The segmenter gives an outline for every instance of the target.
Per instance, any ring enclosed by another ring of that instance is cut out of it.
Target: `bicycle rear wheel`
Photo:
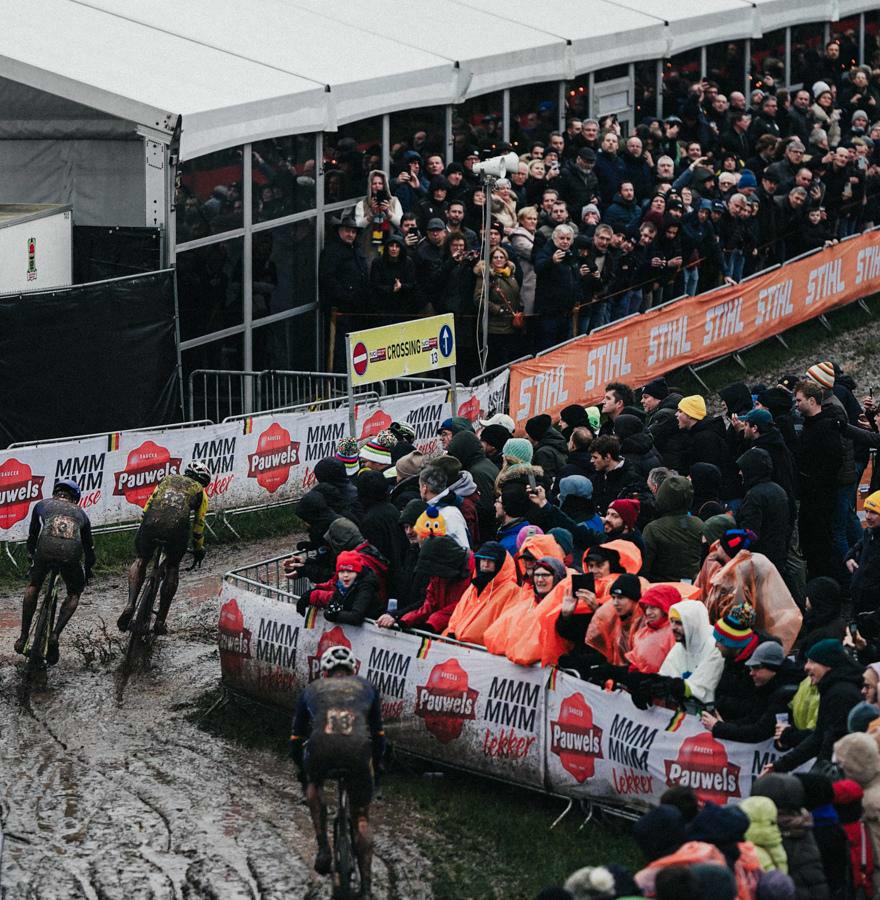
[[[337,791],[337,812],[334,822],[334,848],[333,852],[334,870],[334,897],[338,900],[349,900],[353,897],[352,888],[352,881],[355,865],[350,804],[348,792],[341,781]]]
[[[43,599],[38,611],[37,621],[33,632],[33,636],[28,654],[28,671],[35,671],[44,666],[48,647],[48,643],[53,596],[58,575],[54,570],[50,575]]]

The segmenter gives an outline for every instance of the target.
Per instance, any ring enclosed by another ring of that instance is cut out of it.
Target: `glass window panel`
[[[573,80],[566,82],[565,93],[566,118],[587,118],[590,114],[589,81],[588,74],[584,74]]]
[[[389,128],[391,145],[390,154],[392,159],[399,158],[401,154],[407,150],[414,149],[424,156],[430,152],[439,153],[445,157],[445,107],[438,106],[428,108],[403,111],[390,114]]]
[[[819,22],[791,27],[791,83],[811,85],[818,79],[825,68],[824,63],[824,23]]]
[[[176,259],[181,339],[186,340],[219,331],[243,323],[242,275],[243,238],[235,238],[180,253]]]
[[[606,67],[595,72],[594,81],[596,83],[628,77],[629,68],[627,63],[623,63],[617,65]]]
[[[510,90],[510,110],[511,120],[510,137],[515,149],[520,153],[528,152],[530,142],[539,141],[547,144],[551,132],[558,130],[558,81],[520,86]]]
[[[253,366],[256,371],[270,369],[304,371],[316,371],[315,344],[316,313],[312,311],[253,329]]]
[[[234,376],[196,377],[192,386],[192,412],[195,419],[207,418],[219,423],[226,416],[244,413],[242,393],[242,378]],[[241,371],[243,367],[243,356],[244,336],[239,334],[183,351],[181,355],[185,391],[190,392],[189,376],[196,369]]]
[[[676,55],[663,61],[663,79],[664,111],[665,115],[680,115],[684,107],[690,86],[701,80],[701,56],[700,49],[696,48]]]
[[[763,89],[765,85],[770,83],[766,79],[772,79],[772,84],[783,88],[785,80],[785,28],[765,33],[761,38],[752,39],[750,68],[752,89]]]
[[[316,184],[315,134],[305,134],[272,139],[256,143],[252,146],[253,222],[260,222],[315,208],[316,202],[315,188]]]
[[[745,83],[745,44],[743,40],[712,44],[707,47],[707,78],[717,83],[720,92],[729,97],[732,91],[743,92]]]
[[[635,88],[636,112],[635,119],[637,124],[647,117],[656,117],[658,113],[656,86],[656,62],[652,60],[635,63]]]
[[[381,116],[340,126],[339,132],[325,132],[323,136],[323,155],[325,194],[325,203],[331,203],[359,197],[366,194],[366,178],[370,169],[381,168]]]
[[[840,45],[840,59],[849,67],[859,65],[859,50],[860,16],[852,16],[831,24],[831,38],[838,41]]]
[[[253,277],[252,298],[254,319],[260,318],[315,302],[316,250],[316,219],[313,218],[254,233],[252,245]]]
[[[178,167],[176,190],[176,243],[179,244],[242,227],[242,149],[237,146],[181,163]]]
[[[502,129],[503,95],[501,91],[491,93],[472,98],[462,104],[453,107],[452,117],[453,149],[454,158],[460,161],[468,148],[476,147],[482,150],[493,150],[501,140]]]
[[[873,68],[880,68],[880,11],[877,10],[864,13],[865,29],[865,62]]]

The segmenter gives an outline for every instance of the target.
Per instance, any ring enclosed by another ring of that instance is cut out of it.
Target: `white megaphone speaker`
[[[517,172],[519,163],[519,158],[515,152],[510,152],[504,155],[493,157],[473,165],[473,172],[478,175],[496,178],[502,178],[509,174],[513,174]]]

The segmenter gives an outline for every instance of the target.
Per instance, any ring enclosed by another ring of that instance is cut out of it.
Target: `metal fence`
[[[289,553],[254,564],[233,570],[225,576],[227,580],[240,585],[247,590],[260,596],[287,603],[296,603],[303,592],[313,586],[307,578],[287,579],[281,563],[291,555]]]

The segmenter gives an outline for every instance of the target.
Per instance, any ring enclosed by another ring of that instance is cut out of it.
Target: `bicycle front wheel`
[[[352,830],[351,815],[348,792],[340,782],[337,795],[338,799],[338,808],[334,823],[334,897],[338,900],[349,900],[352,896],[352,881],[354,870],[354,849],[352,839]]]
[[[58,576],[56,572],[51,572],[43,599],[38,611],[37,621],[33,632],[33,636],[28,654],[28,668],[32,671],[43,666],[47,654],[51,612],[53,594],[55,590],[56,581]]]
[[[130,668],[134,661],[140,647],[145,638],[149,625],[149,621],[158,586],[158,578],[152,573],[146,578],[137,602],[134,615],[129,624],[129,632],[125,660],[126,667]]]

